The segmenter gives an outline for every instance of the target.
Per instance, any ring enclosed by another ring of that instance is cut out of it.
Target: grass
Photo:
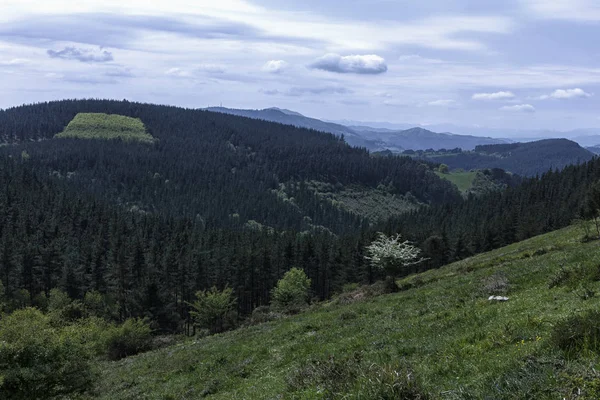
[[[436,171],[435,173],[441,178],[449,181],[458,187],[461,192],[464,193],[471,189],[477,173],[476,171],[468,172],[453,172],[446,174]]]
[[[599,291],[600,254],[597,241],[582,243],[580,228],[570,227],[449,265],[443,268],[408,277],[398,283],[405,289],[399,293],[374,297],[348,296],[358,300],[343,304],[338,299],[318,304],[299,315],[204,338],[187,339],[176,345],[114,362],[98,362],[99,378],[91,397],[102,399],[191,399],[206,397],[212,399],[360,399],[383,398],[482,399],[594,399],[600,395],[600,359],[596,347],[583,347],[576,353],[564,351],[556,342],[569,318],[578,315],[585,319],[600,307],[600,298],[593,294]],[[488,295],[499,293],[510,298],[505,302],[488,301]],[[584,320],[580,336],[592,328]],[[400,392],[374,392],[375,388]]]
[[[56,135],[55,138],[101,139],[106,140],[120,139],[126,142],[132,142],[153,143],[155,139],[151,135],[147,133],[144,125],[140,119],[111,114],[97,113],[79,113],[75,117],[67,126],[64,131]]]

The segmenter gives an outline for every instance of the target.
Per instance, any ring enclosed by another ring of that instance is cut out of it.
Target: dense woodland
[[[548,139],[533,142],[485,145],[477,145],[473,151],[463,151],[459,149],[433,151],[429,152],[417,151],[409,151],[405,153],[421,159],[447,164],[451,169],[466,169],[464,170],[499,168],[521,176],[534,176],[542,174],[550,170],[556,169],[560,170],[566,166],[586,162],[593,158],[593,153],[583,148],[576,143],[566,139]]]
[[[347,283],[371,282],[384,277],[364,259],[365,248],[381,230],[390,234],[399,232],[420,246],[428,260],[411,269],[428,269],[566,225],[583,213],[588,187],[600,178],[600,160],[535,177],[505,191],[463,198],[454,186],[434,175],[433,165],[405,157],[372,157],[365,149],[351,148],[335,135],[216,113],[126,102],[89,100],[53,102],[0,111],[0,135],[9,145],[0,147],[0,277],[10,311],[30,304],[42,306],[51,288],[59,287],[75,300],[94,290],[103,294],[108,316],[118,322],[130,317],[149,317],[157,332],[181,332],[189,318],[189,304],[197,290],[229,286],[235,291],[239,316],[247,315],[256,307],[268,303],[275,283],[292,267],[302,268],[311,279],[313,297],[324,300]],[[311,179],[338,185],[359,184],[369,189],[384,186],[397,195],[412,194],[422,205],[418,210],[375,224],[315,195],[304,183]],[[157,141],[149,145],[97,140],[53,139],[79,112],[102,112],[140,118]],[[282,183],[292,187],[289,198],[281,199],[276,191]]]

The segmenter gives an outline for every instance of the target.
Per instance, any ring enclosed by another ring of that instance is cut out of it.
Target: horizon
[[[292,2],[225,0],[218,3],[198,1],[191,7],[182,0],[175,0],[166,5],[139,1],[92,1],[74,5],[64,0],[51,0],[45,2],[6,0],[0,20],[0,69],[3,91],[0,108],[67,98],[110,98],[195,108],[214,106],[241,109],[283,108],[326,121],[351,120],[420,126],[453,125],[476,132],[502,130],[567,132],[582,129],[599,129],[600,52],[596,51],[593,39],[600,30],[600,6],[589,0],[568,1],[514,0],[500,4],[472,4],[469,0],[429,1],[418,5],[401,2],[355,0],[339,7],[337,2],[310,0],[301,4]]]

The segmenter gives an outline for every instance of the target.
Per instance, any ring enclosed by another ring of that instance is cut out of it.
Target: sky
[[[286,108],[317,118],[332,120],[379,121],[428,125],[446,123],[477,128],[569,130],[583,128],[600,128],[600,63],[600,0],[306,0],[300,1],[278,0],[80,0],[0,0],[0,108],[64,98],[113,98],[197,108],[212,106],[253,109],[272,107]]]

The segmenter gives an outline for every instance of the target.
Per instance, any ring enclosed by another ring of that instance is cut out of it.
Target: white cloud
[[[263,71],[276,74],[282,73],[287,67],[288,63],[283,60],[271,60],[264,64],[262,68]]]
[[[375,55],[356,55],[342,56],[338,54],[331,53],[317,59],[316,61],[309,65],[309,68],[323,70],[331,72],[342,73],[367,74],[381,74],[387,72],[388,68],[386,62],[382,57]]]
[[[527,10],[537,17],[547,19],[555,19],[581,21],[600,21],[600,3],[596,0],[520,0]]]
[[[17,58],[16,58],[6,61],[0,61],[0,65],[5,66],[21,66],[26,65],[31,63],[31,60],[27,59]]]
[[[501,92],[487,93],[477,93],[472,96],[473,101],[474,100],[506,100],[515,98],[515,94],[509,91],[499,91]]]
[[[176,67],[168,69],[165,73],[166,75],[171,76],[182,78],[195,78],[199,73],[218,74],[223,74],[226,70],[224,66],[216,64],[201,64],[189,69]]]
[[[165,71],[165,74],[170,76],[181,77],[185,78],[193,76],[191,72],[188,70],[184,70],[180,68],[174,67],[176,68],[170,68],[169,70]]]
[[[543,95],[537,98],[541,100],[554,99],[558,99],[560,100],[578,98],[587,98],[592,96],[592,94],[586,92],[580,88],[575,88],[573,89],[558,89],[549,95]]]
[[[451,99],[441,99],[439,100],[431,101],[427,103],[427,105],[432,106],[446,107],[456,105],[456,101]]]
[[[529,104],[518,104],[520,105],[506,106],[500,108],[501,111],[516,112],[529,113],[533,113],[536,111],[535,107]]]

